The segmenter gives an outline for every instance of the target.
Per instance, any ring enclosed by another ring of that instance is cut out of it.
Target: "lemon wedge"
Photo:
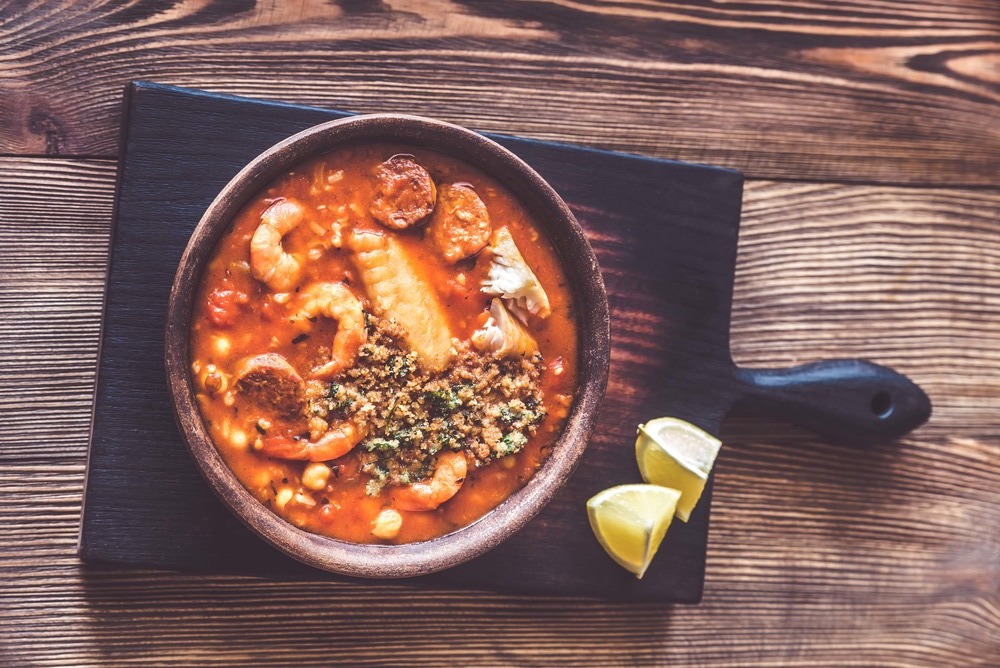
[[[672,521],[678,499],[682,496],[680,491],[656,485],[640,484],[628,484],[610,488],[600,492],[587,501],[587,510],[591,526],[598,541],[613,560],[641,579],[658,549]]]
[[[686,523],[702,494],[710,472],[720,449],[721,443],[718,439],[695,426],[678,418],[662,417],[639,426],[636,444],[636,458],[643,479],[648,483],[680,490],[681,496],[676,508],[677,517]]]

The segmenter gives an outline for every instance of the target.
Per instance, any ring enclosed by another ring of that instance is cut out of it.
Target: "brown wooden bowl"
[[[595,256],[581,228],[569,208],[541,176],[507,149],[476,133],[448,123],[408,115],[389,114],[357,116],[321,124],[286,139],[258,156],[226,185],[206,211],[192,235],[177,270],[170,297],[167,318],[165,360],[168,381],[180,431],[201,472],[224,504],[255,533],[287,554],[314,567],[351,576],[393,578],[422,575],[457,565],[488,551],[520,529],[550,501],[571,474],[582,455],[595,426],[606,387],[610,352],[609,315],[606,293]],[[190,334],[194,297],[203,271],[228,224],[254,195],[295,165],[340,147],[375,142],[389,142],[429,148],[459,159],[493,177],[508,188],[551,239],[571,285],[578,311],[578,391],[563,430],[549,459],[525,486],[475,523],[434,540],[400,545],[356,544],[303,531],[273,513],[250,494],[225,463],[205,428],[195,397],[190,366]]]

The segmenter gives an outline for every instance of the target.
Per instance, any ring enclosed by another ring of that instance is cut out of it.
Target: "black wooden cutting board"
[[[711,496],[710,487],[687,524],[676,521],[642,582],[612,563],[593,538],[585,512],[585,499],[612,485],[641,481],[633,455],[636,424],[660,415],[677,415],[715,433],[734,402],[762,381],[733,366],[729,353],[728,333],[743,177],[738,172],[502,136],[493,136],[541,173],[568,203],[587,232],[601,265],[611,306],[612,354],[610,382],[598,429],[575,475],[547,508],[515,537],[481,558],[445,572],[408,581],[416,585],[457,587],[529,594],[592,596],[627,600],[698,602],[702,593]],[[201,479],[175,427],[163,366],[164,317],[173,274],[191,231],[219,190],[251,159],[278,140],[343,113],[136,82],[126,92],[119,177],[86,490],[79,552],[87,562],[286,577],[339,578],[298,564],[259,540],[230,515]],[[890,376],[885,387],[897,393]]]

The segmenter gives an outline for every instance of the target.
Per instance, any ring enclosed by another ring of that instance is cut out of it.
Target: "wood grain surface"
[[[401,111],[432,115],[475,128],[738,168],[751,177],[993,185],[1000,166],[1000,6],[993,0],[871,0],[865,3],[787,2],[593,2],[565,0],[484,3],[418,0],[264,3],[191,0],[181,2],[9,3],[0,7],[0,152],[47,155],[116,155],[120,86],[136,79],[363,112]]]
[[[785,1],[754,3],[541,2],[473,4],[415,2],[261,5],[200,2],[8,3],[0,5],[0,298],[0,666],[224,665],[565,665],[995,667],[1000,663],[1000,218],[998,111],[1000,8],[994,1],[829,3]],[[791,428],[744,416],[728,420],[717,474],[704,603],[697,607],[643,606],[228,577],[189,577],[163,572],[83,569],[75,556],[116,163],[117,100],[124,80],[138,78],[363,110],[407,108],[483,128],[738,167],[748,171],[738,265],[732,340],[736,361],[749,366],[784,365],[825,357],[867,357],[908,374],[928,391],[936,407],[930,423],[901,442],[860,453],[824,445]]]

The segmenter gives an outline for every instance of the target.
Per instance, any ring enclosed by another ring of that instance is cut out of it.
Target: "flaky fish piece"
[[[499,298],[494,298],[491,303],[490,310],[490,317],[480,330],[474,332],[471,340],[473,345],[479,350],[486,352],[491,352],[503,357],[522,357],[531,355],[538,351],[538,344],[527,330],[512,314]]]
[[[354,259],[362,281],[378,315],[393,320],[402,328],[407,343],[417,354],[421,364],[431,371],[445,369],[453,354],[452,335],[441,303],[433,287],[417,273],[404,247],[391,236],[372,231],[355,231],[348,237],[348,246],[354,253]]]
[[[509,308],[525,324],[529,313],[545,319],[551,312],[548,298],[537,277],[524,260],[507,227],[501,227],[494,232],[488,248],[492,255],[487,278],[482,283],[482,292],[507,300]]]

